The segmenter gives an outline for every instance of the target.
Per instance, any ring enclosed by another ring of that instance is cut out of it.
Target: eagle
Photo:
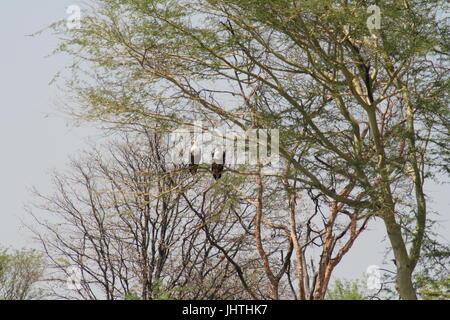
[[[224,169],[225,159],[225,151],[224,151],[220,148],[216,148],[214,152],[212,154],[212,164],[211,168],[213,175],[214,179],[217,180],[221,178]]]
[[[190,151],[190,158],[189,169],[190,173],[194,175],[197,172],[201,156],[201,152],[199,147],[196,141],[193,141],[192,144]]]

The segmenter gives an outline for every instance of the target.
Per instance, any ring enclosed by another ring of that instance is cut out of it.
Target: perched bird
[[[196,141],[193,141],[192,144],[190,151],[190,159],[189,170],[191,174],[196,174],[199,164],[201,156],[201,152],[199,147]]]
[[[225,151],[224,151],[220,148],[216,148],[212,155],[213,156],[211,169],[213,174],[214,179],[217,180],[221,178],[224,169],[225,159]]]

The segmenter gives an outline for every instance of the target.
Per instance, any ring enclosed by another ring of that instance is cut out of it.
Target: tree
[[[201,165],[194,177],[188,171],[188,166],[177,166],[167,161],[168,151],[160,136],[151,134],[141,127],[142,131],[120,134],[120,139],[85,153],[83,157],[72,161],[70,173],[54,173],[55,195],[43,195],[36,191],[40,203],[31,212],[37,223],[32,227],[48,259],[54,296],[62,298],[76,297],[87,299],[233,299],[241,298],[266,299],[290,298],[299,299],[323,299],[333,270],[364,228],[365,222],[360,223],[355,219],[337,219],[336,208],[328,220],[323,220],[327,202],[316,198],[313,210],[303,205],[297,207],[297,199],[289,191],[289,186],[265,177],[256,188],[253,179],[243,176],[225,175],[220,182],[211,183],[211,173]],[[72,284],[73,292],[67,290],[68,280],[75,280],[78,286]],[[265,202],[261,201],[260,191],[264,193]],[[295,285],[295,279],[301,279],[301,283]],[[297,225],[296,219],[305,220]]]
[[[415,276],[414,281],[420,298],[426,300],[446,300],[450,299],[450,246],[447,244],[443,244],[430,237],[427,237],[424,242],[424,253],[419,261],[418,270]]]
[[[0,300],[28,300],[42,298],[43,296],[43,291],[37,287],[37,283],[41,280],[44,274],[45,262],[41,255],[37,254],[34,250],[20,249],[22,250],[15,250],[10,253],[4,248],[0,253]]]
[[[95,147],[79,159],[73,161],[69,173],[54,173],[55,194],[43,195],[36,191],[38,202],[30,212],[35,218],[36,224],[30,227],[34,232],[49,263],[49,278],[53,296],[60,298],[103,299],[212,299],[249,298],[238,279],[230,259],[239,259],[247,244],[232,232],[239,221],[233,219],[228,207],[223,207],[227,193],[209,196],[208,191],[197,186],[198,180],[176,167],[168,167],[165,161],[167,150],[157,135],[137,132],[124,134],[119,141],[113,141],[101,148]],[[209,221],[209,235],[218,243],[226,241],[227,245],[219,250],[203,237],[201,229],[204,224],[189,208],[198,198],[202,199],[200,206]],[[245,272],[248,276],[247,283],[252,287],[260,278],[255,267],[248,265]],[[240,217],[246,218],[245,211]]]
[[[439,220],[435,220],[435,218],[430,217],[427,222],[421,255],[417,265],[413,279],[413,284],[419,298],[426,300],[435,300],[448,299],[450,287],[449,286],[449,279],[450,271],[448,266],[450,265],[450,249],[447,240],[443,239],[436,231],[440,226]],[[381,287],[376,296],[385,299],[398,299],[399,295],[392,286],[395,281],[396,272],[388,269],[381,269],[383,272]],[[409,234],[412,230],[407,224],[404,228],[407,242],[414,238]],[[387,248],[386,253],[386,257],[391,255],[393,249]],[[392,264],[395,266],[396,261],[392,259]]]
[[[334,204],[339,215],[347,215],[356,221],[374,216],[383,219],[396,262],[396,287],[402,299],[417,299],[411,276],[420,257],[427,219],[426,197],[423,188],[426,181],[440,169],[448,173],[449,112],[448,107],[448,44],[444,41],[448,28],[445,16],[437,13],[446,8],[443,1],[376,1],[382,13],[381,29],[368,29],[366,1],[333,1],[329,0],[275,1],[235,0],[231,1],[201,0],[191,2],[158,0],[146,1],[97,0],[98,7],[85,16],[80,29],[68,30],[55,28],[68,37],[59,50],[73,54],[79,63],[74,64],[74,75],[87,71],[92,76],[89,82],[75,76],[70,83],[83,109],[71,109],[82,117],[116,123],[144,123],[152,128],[157,121],[166,129],[198,119],[211,123],[220,122],[246,130],[250,128],[281,128],[280,154],[290,169],[281,176],[290,183],[299,183],[293,191],[308,190]],[[404,227],[407,221],[413,224],[412,240],[407,242]],[[277,284],[268,271],[273,287]],[[253,173],[258,180],[258,171]]]
[[[360,281],[356,280],[345,280],[336,279],[333,286],[327,293],[327,300],[364,300],[365,295],[363,291],[364,289]]]
[[[450,300],[450,278],[448,274],[446,275],[441,275],[440,279],[434,280],[421,276],[417,277],[418,285],[418,292],[421,298],[425,300]]]

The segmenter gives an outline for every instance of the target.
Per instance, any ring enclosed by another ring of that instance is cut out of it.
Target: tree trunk
[[[390,212],[385,215],[384,220],[389,239],[394,253],[397,269],[396,284],[396,288],[401,298],[405,300],[417,300],[417,296],[412,283],[412,267],[403,238],[402,237],[400,225],[395,220],[394,212]]]

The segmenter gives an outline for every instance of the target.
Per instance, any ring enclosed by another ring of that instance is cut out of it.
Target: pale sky
[[[66,7],[75,2],[64,0],[16,0],[12,1],[0,1],[0,30],[1,38],[0,61],[0,193],[0,245],[17,247],[29,246],[29,237],[20,226],[19,218],[23,217],[24,213],[23,207],[31,196],[26,188],[34,186],[44,191],[50,190],[48,172],[54,168],[63,169],[68,161],[68,156],[75,153],[85,145],[85,138],[94,132],[87,127],[75,128],[58,111],[58,102],[62,94],[54,85],[50,87],[49,83],[58,71],[62,70],[70,60],[61,56],[53,56],[46,58],[56,46],[57,39],[48,32],[35,37],[26,36],[40,30],[51,23],[66,17]]]
[[[62,94],[56,87],[48,85],[54,75],[70,61],[67,57],[57,56],[46,57],[55,47],[58,40],[48,32],[36,37],[27,37],[55,21],[67,18],[66,9],[69,5],[82,4],[68,0],[12,0],[0,2],[0,31],[2,44],[0,51],[0,177],[0,246],[17,248],[36,246],[31,241],[30,234],[21,225],[20,219],[27,220],[23,206],[30,200],[29,187],[36,186],[42,193],[51,192],[48,172],[53,169],[65,169],[69,156],[86,146],[87,138],[95,139],[96,130],[86,126],[75,127],[58,112],[58,102]],[[335,271],[334,277],[359,278],[369,265],[382,265],[384,246],[381,242],[385,233],[384,226],[380,223],[372,223],[369,230],[357,242]],[[450,236],[449,231],[450,185],[440,186],[434,184],[427,187],[427,192],[432,201],[429,206],[440,213],[445,226],[437,231],[449,241]]]

